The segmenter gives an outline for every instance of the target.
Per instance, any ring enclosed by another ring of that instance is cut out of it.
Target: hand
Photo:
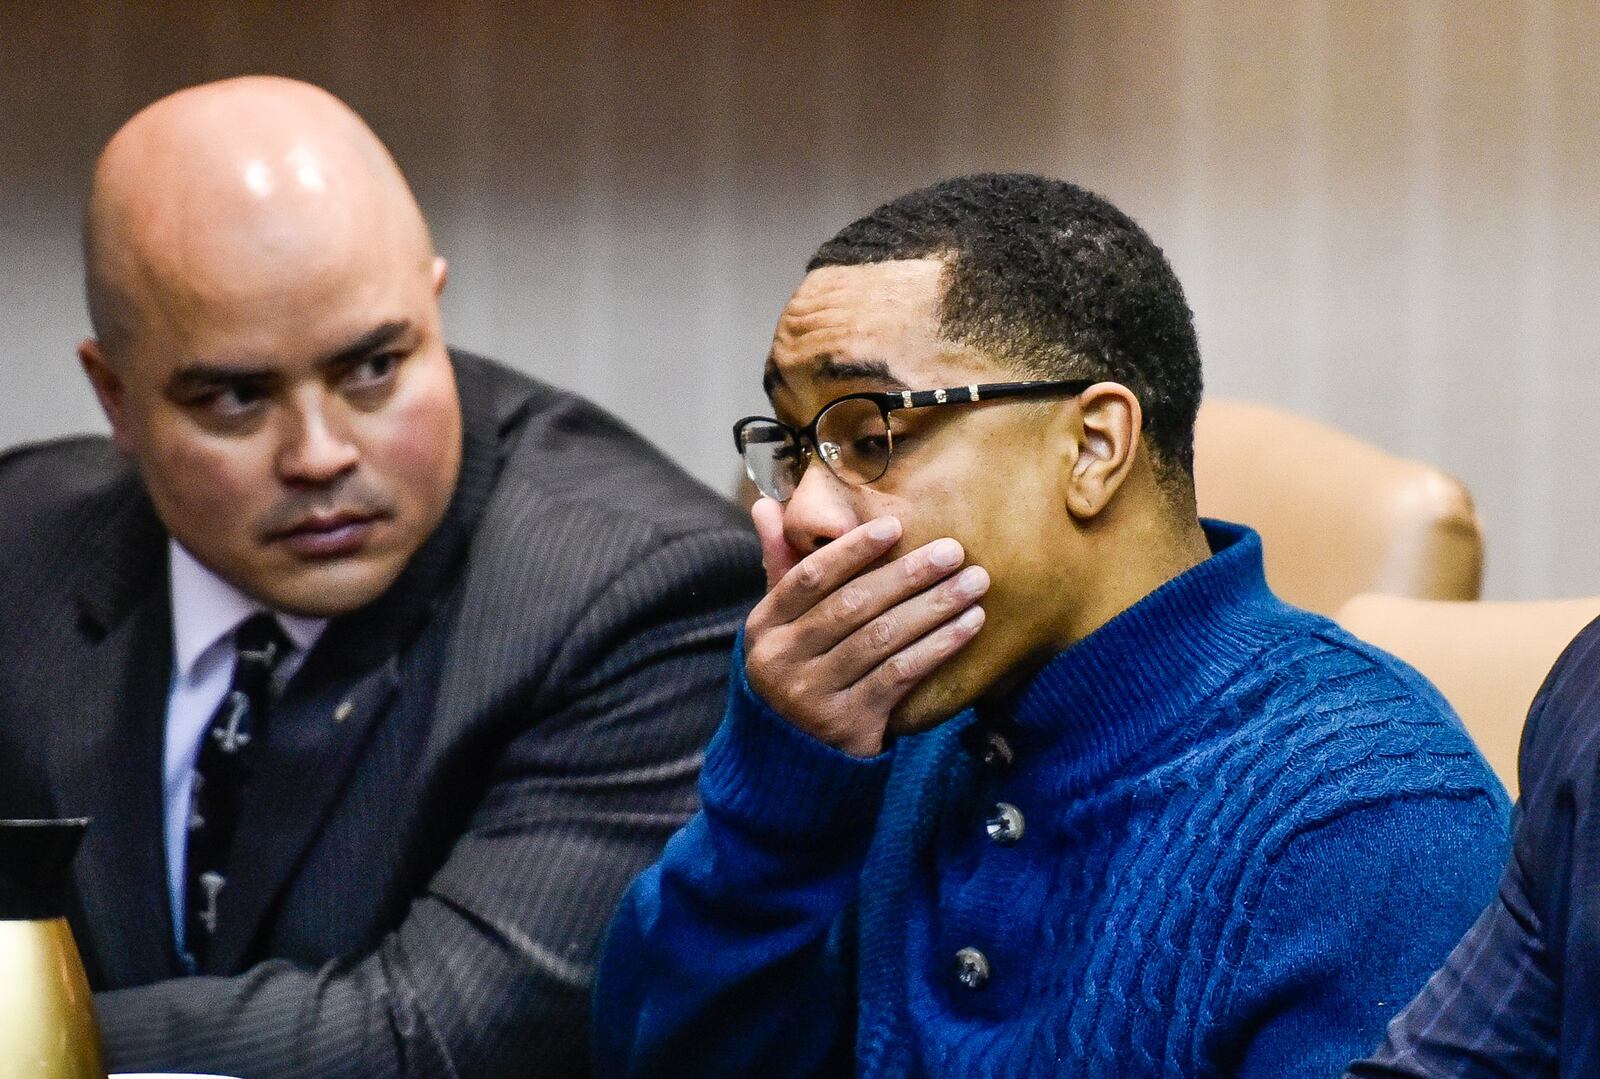
[[[866,757],[880,752],[892,709],[918,684],[971,639],[983,624],[985,611],[975,603],[989,588],[988,572],[976,565],[956,574],[966,555],[955,539],[938,539],[870,572],[861,572],[893,547],[903,534],[899,521],[889,516],[869,521],[802,559],[783,535],[781,506],[763,497],[751,510],[761,540],[769,590],[747,619],[745,638],[746,676],[752,688],[782,716],[811,735],[847,753]]]

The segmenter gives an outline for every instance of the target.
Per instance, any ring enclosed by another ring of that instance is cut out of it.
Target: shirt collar
[[[172,618],[173,622],[175,671],[181,677],[188,678],[201,657],[251,615],[267,609],[203,565],[175,539],[169,539],[169,558]],[[328,619],[310,618],[273,612],[297,652],[305,652],[317,641],[327,624]]]

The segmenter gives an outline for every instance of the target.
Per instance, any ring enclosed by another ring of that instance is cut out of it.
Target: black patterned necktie
[[[204,962],[217,927],[219,906],[225,887],[228,855],[238,821],[242,790],[250,772],[255,741],[259,739],[274,690],[273,674],[291,648],[275,617],[263,611],[240,624],[234,635],[236,658],[231,685],[203,734],[195,771],[187,841],[185,963],[196,971]]]

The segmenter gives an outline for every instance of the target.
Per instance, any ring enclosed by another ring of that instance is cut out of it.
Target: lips
[[[313,515],[273,535],[273,540],[281,543],[297,556],[313,559],[337,558],[357,553],[364,547],[380,519],[378,515],[346,512],[328,515]]]

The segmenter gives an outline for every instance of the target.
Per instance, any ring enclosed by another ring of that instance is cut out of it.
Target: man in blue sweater
[[[701,811],[630,891],[613,925],[596,992],[597,1065],[604,1076],[1333,1075],[1380,1036],[1385,1021],[1416,992],[1491,896],[1505,852],[1506,797],[1443,700],[1411,669],[1271,595],[1253,531],[1196,518],[1191,440],[1202,380],[1191,314],[1165,257],[1135,222],[1074,185],[1016,174],[953,179],[888,203],[824,243],[780,319],[764,379],[777,419],[750,417],[735,428],[748,471],[765,496],[754,508],[770,583],[736,650],[727,718],[705,757]]]

